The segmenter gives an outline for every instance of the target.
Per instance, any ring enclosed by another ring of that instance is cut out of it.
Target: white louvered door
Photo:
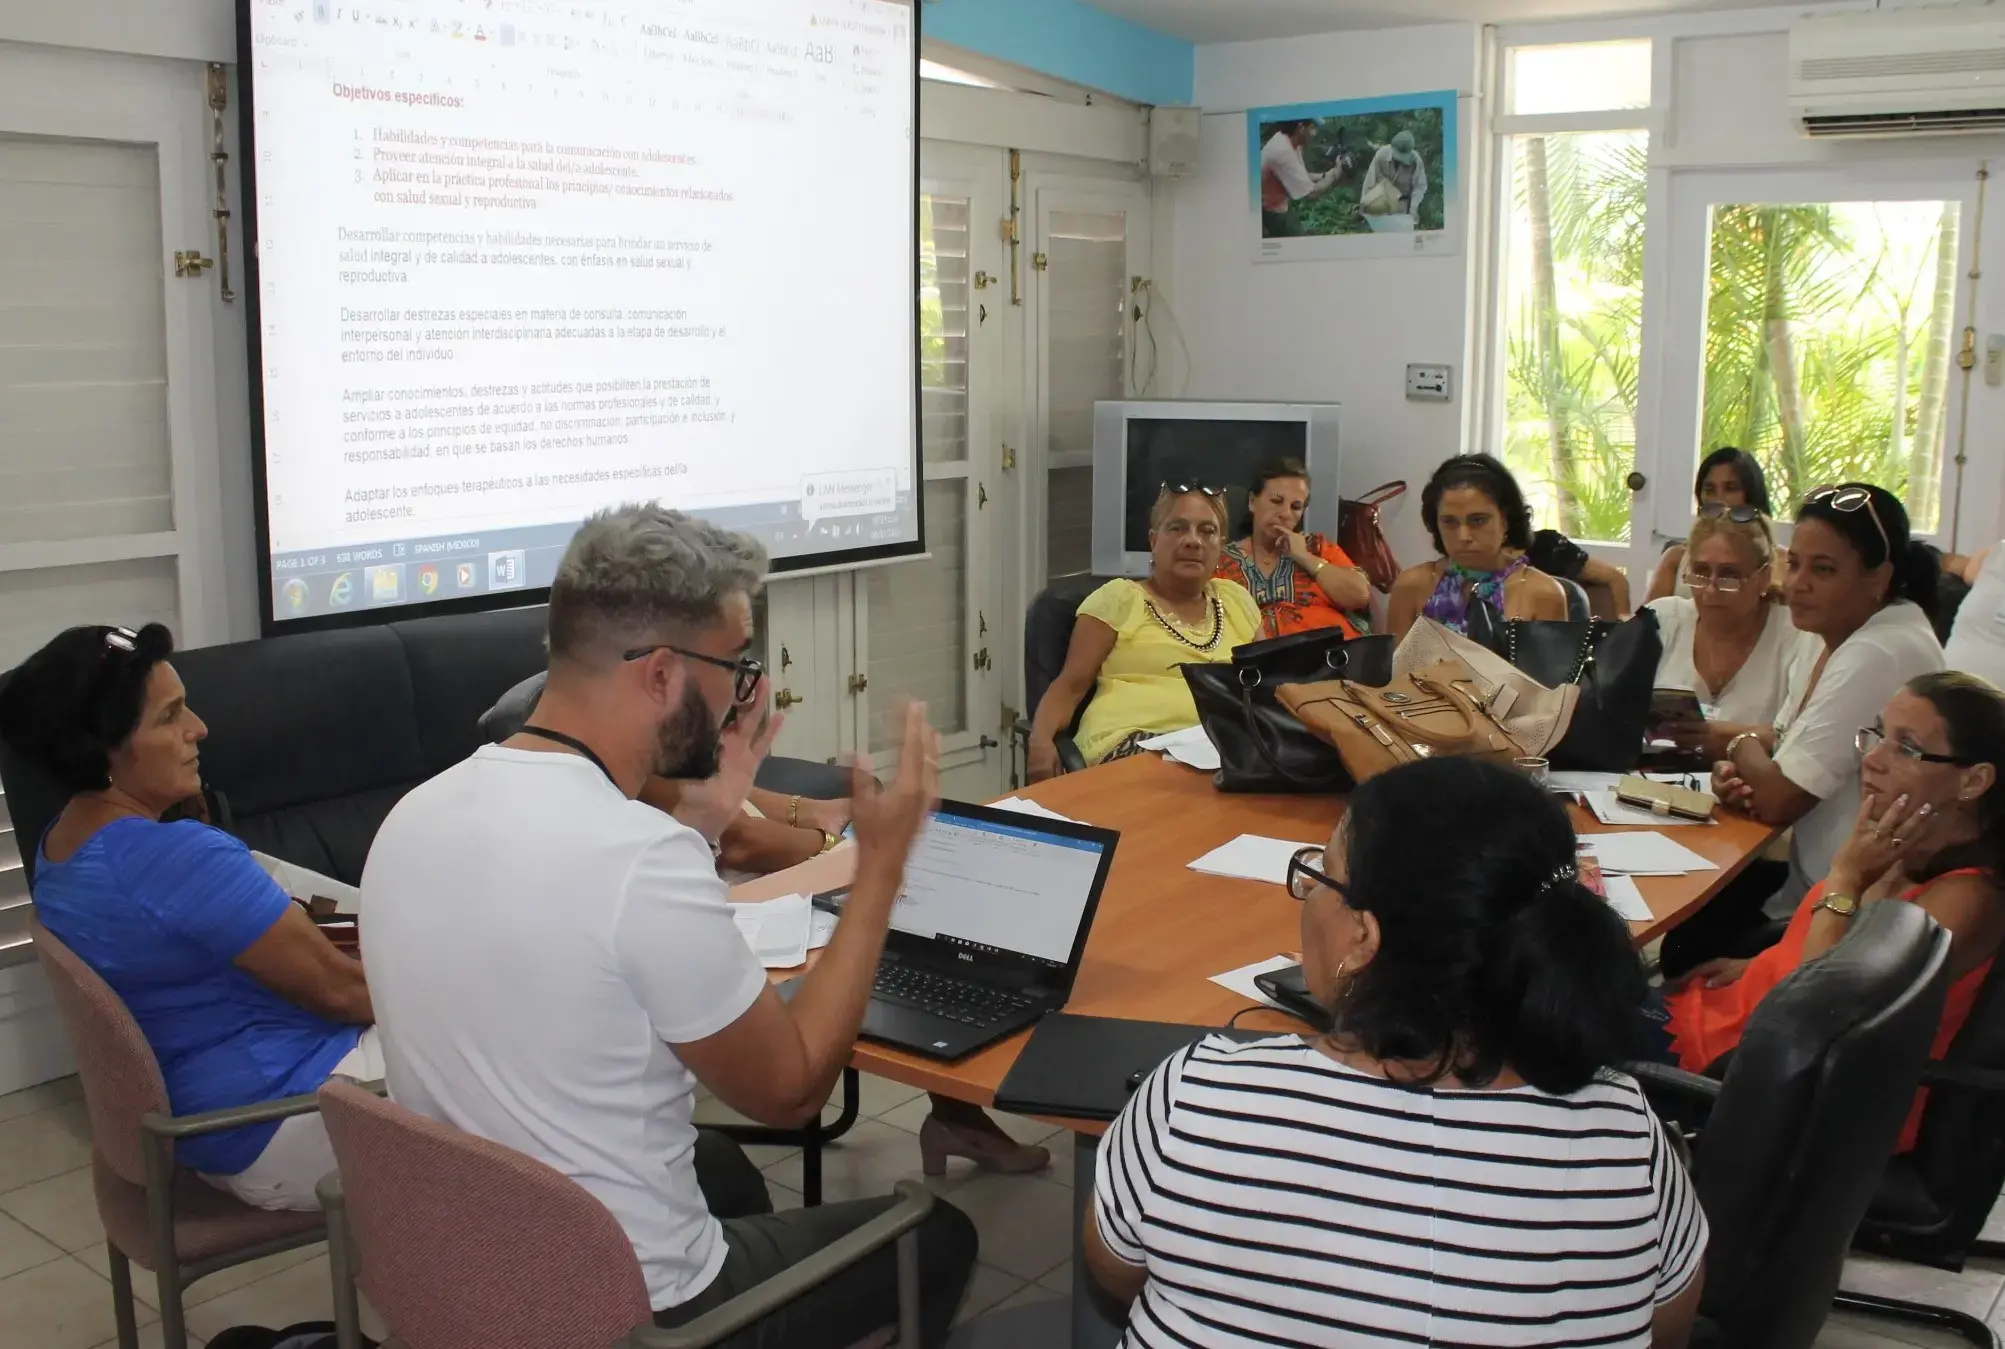
[[[921,399],[926,558],[860,571],[855,576],[854,741],[883,763],[894,759],[901,730],[896,710],[907,697],[923,699],[943,739],[943,773],[947,794],[980,801],[1000,790],[1003,768],[996,633],[999,568],[994,564],[1000,443],[992,423],[999,394],[1003,322],[1010,298],[998,225],[1006,211],[1006,162],[1001,151],[928,143],[922,147],[920,222]]]

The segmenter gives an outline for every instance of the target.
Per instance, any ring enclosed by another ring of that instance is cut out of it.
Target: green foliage
[[[1371,229],[1358,210],[1362,180],[1377,150],[1401,131],[1411,132],[1429,183],[1415,225],[1421,231],[1443,230],[1448,194],[1455,186],[1444,181],[1444,119],[1441,107],[1430,106],[1320,119],[1302,155],[1311,174],[1323,174],[1342,156],[1350,156],[1352,168],[1339,184],[1321,197],[1296,203],[1294,208],[1304,236],[1368,233]],[[1279,128],[1278,124],[1262,124],[1259,143],[1264,144]]]

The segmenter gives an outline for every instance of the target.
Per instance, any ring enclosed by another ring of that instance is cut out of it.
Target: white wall
[[[1395,477],[1413,481],[1416,493],[1388,514],[1389,536],[1402,561],[1416,561],[1429,551],[1418,520],[1417,487],[1439,460],[1462,450],[1465,424],[1461,385],[1468,361],[1472,288],[1470,250],[1448,257],[1281,263],[1254,262],[1245,112],[1249,107],[1454,89],[1462,98],[1461,201],[1467,203],[1483,133],[1476,121],[1480,32],[1474,25],[1441,25],[1288,40],[1205,46],[1197,51],[1196,102],[1206,109],[1198,175],[1175,186],[1172,288],[1168,291],[1190,346],[1188,397],[1329,400],[1343,403],[1345,447],[1340,486],[1348,496]],[[1404,395],[1404,368],[1408,362],[1453,363],[1458,398],[1451,404],[1408,403]]]
[[[83,0],[70,4],[52,4],[37,0],[0,0],[0,40],[90,49],[100,51],[189,60],[233,62],[235,58],[235,25],[233,0]]]

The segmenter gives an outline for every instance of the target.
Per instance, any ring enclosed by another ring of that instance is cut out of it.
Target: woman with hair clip
[[[1150,514],[1151,574],[1146,580],[1117,579],[1092,592],[1079,609],[1064,667],[1038,702],[1029,738],[1028,777],[1037,783],[1060,772],[1055,738],[1068,727],[1088,693],[1094,694],[1075,735],[1079,750],[1089,765],[1132,755],[1142,739],[1199,724],[1195,703],[1179,667],[1186,663],[1229,663],[1233,650],[1259,636],[1260,609],[1242,585],[1215,577],[1226,536],[1226,508],[1222,489],[1186,483],[1163,485]]]
[[[1763,469],[1755,458],[1745,451],[1731,446],[1715,449],[1699,463],[1695,484],[1695,500],[1701,514],[1714,505],[1730,508],[1751,507],[1764,517],[1772,518],[1774,514]],[[1674,542],[1667,547],[1653,575],[1646,603],[1672,595],[1690,599],[1694,596],[1683,575],[1688,545]]]
[[[1330,1033],[1241,1042],[1213,1036],[1171,1057],[1144,1082],[1105,1137],[1082,1239],[1088,1268],[1109,1295],[1132,1304],[1127,1345],[1339,1345],[1371,1343],[1549,1346],[1588,1344],[1670,1349],[1687,1344],[1701,1290],[1707,1229],[1692,1186],[1635,1081],[1615,1070],[1637,1047],[1645,983],[1624,923],[1577,879],[1575,835],[1562,806],[1521,774],[1468,759],[1448,758],[1401,766],[1362,784],[1326,847],[1302,849],[1289,864],[1288,891],[1301,902],[1304,977],[1335,1020]],[[1454,848],[1442,848],[1442,820],[1456,821]]]
[[[1740,733],[1772,725],[1781,709],[1792,665],[1816,640],[1797,630],[1774,582],[1774,545],[1769,524],[1755,507],[1714,501],[1702,506],[1680,555],[1687,560],[1682,577],[1691,597],[1670,595],[1647,605],[1658,617],[1663,647],[1655,682],[1658,688],[1691,690],[1698,698],[1704,719],[1666,723],[1656,732],[1716,762],[1724,756],[1726,744]]]
[[[2005,934],[2005,793],[1998,780],[2005,761],[2005,694],[1975,676],[1947,670],[1912,678],[1870,725],[1855,732],[1861,759],[1861,801],[1848,836],[1822,880],[1799,904],[1781,941],[1751,959],[1718,959],[1699,966],[1666,1000],[1674,1051],[1683,1067],[1700,1073],[1737,1045],[1761,999],[1788,975],[1832,948],[1850,928],[1863,907],[1878,902],[1913,902],[1927,911],[1951,933],[1951,986],[1930,1057],[1941,1058],[1962,1028],[1988,976]],[[1923,1102],[1918,1096],[1897,1150],[1914,1147]]]
[[[1396,579],[1388,601],[1388,625],[1395,638],[1403,638],[1419,616],[1429,617],[1460,633],[1467,633],[1469,612],[1477,605],[1487,606],[1498,619],[1567,619],[1568,600],[1557,580],[1533,567],[1525,555],[1532,544],[1531,515],[1518,484],[1507,468],[1492,456],[1479,454],[1453,457],[1439,466],[1422,491],[1422,518],[1441,559],[1407,568]]]
[[[39,841],[34,897],[38,919],[120,995],[157,1059],[175,1115],[250,1105],[315,1091],[335,1074],[366,1081],[382,1078],[385,1065],[362,963],[339,951],[238,840],[195,817],[202,792],[198,746],[207,734],[168,658],[174,644],[166,628],[155,623],[138,630],[84,626],[63,632],[27,660],[0,693],[0,739],[72,794]],[[311,1114],[177,1142],[176,1160],[250,1205],[268,1209],[317,1210],[316,1184],[335,1164],[319,1115]]]
[[[1777,722],[1740,731],[1729,740],[1713,771],[1713,791],[1722,802],[1777,827],[1792,826],[1788,871],[1756,863],[1725,888],[1699,914],[1666,937],[1660,958],[1667,978],[1710,958],[1752,956],[1778,936],[1769,919],[1786,919],[1818,878],[1826,875],[1859,810],[1860,754],[1854,743],[1858,727],[1870,724],[1907,679],[1944,668],[1943,655],[1928,616],[1938,568],[1929,550],[1913,540],[1905,507],[1885,488],[1849,482],[1810,493],[1799,509],[1787,556],[1784,593],[1795,626],[1821,643],[1795,661]]]
[[[1351,638],[1360,635],[1361,624],[1354,616],[1369,617],[1371,586],[1364,573],[1337,544],[1319,533],[1301,532],[1311,489],[1307,470],[1300,460],[1282,459],[1265,464],[1249,484],[1247,519],[1242,526],[1244,537],[1226,545],[1216,575],[1246,587],[1262,611],[1265,638],[1335,627]]]

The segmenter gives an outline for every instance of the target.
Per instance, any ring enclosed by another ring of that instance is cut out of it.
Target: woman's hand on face
[[[1714,795],[1723,805],[1745,811],[1752,806],[1753,790],[1739,775],[1731,760],[1721,759],[1714,763],[1711,782]]]
[[[1308,546],[1306,535],[1300,532],[1284,532],[1281,537],[1280,551],[1284,552],[1299,566],[1312,569],[1321,560]]]
[[[1912,802],[1907,794],[1898,795],[1890,802],[1883,802],[1876,794],[1864,795],[1852,832],[1833,861],[1826,883],[1841,890],[1854,891],[1871,886],[1907,856],[1918,834],[1924,832],[1935,814],[1933,806],[1925,802]]]

